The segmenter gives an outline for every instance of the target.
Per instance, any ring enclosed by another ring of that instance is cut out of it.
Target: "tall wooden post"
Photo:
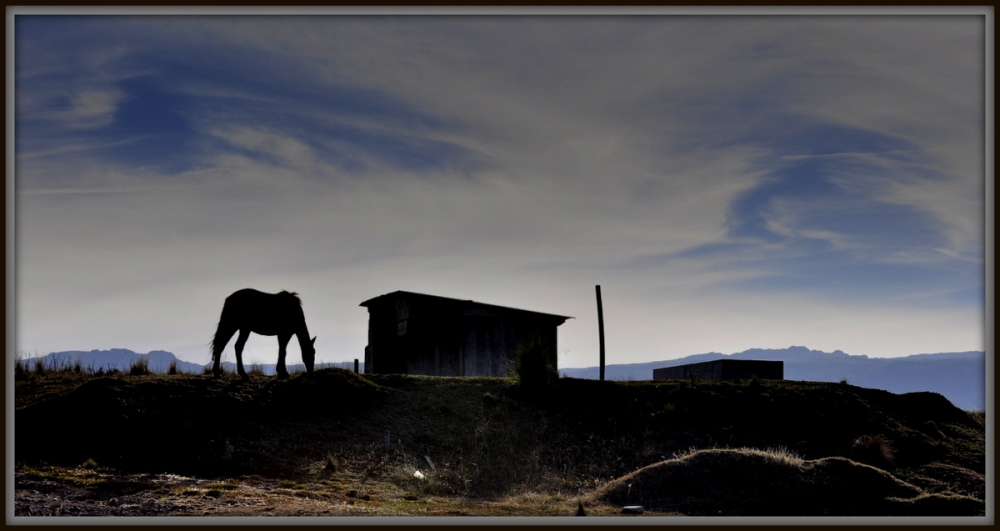
[[[601,381],[605,381],[605,346],[602,302],[600,285],[596,285],[597,311],[598,315],[599,335],[600,358],[599,363],[599,372]]]
[[[355,374],[359,374],[359,359],[354,359],[354,372]]]

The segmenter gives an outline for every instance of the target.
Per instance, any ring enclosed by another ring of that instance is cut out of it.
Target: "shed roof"
[[[515,313],[528,314],[533,317],[537,317],[559,321],[558,325],[573,317],[533,311],[482,303],[471,300],[451,298],[405,291],[397,291],[378,296],[363,302],[359,306],[368,307],[378,303],[387,302],[402,297],[411,297],[420,298],[443,304],[459,305],[466,306],[466,311],[484,310],[499,313]]]

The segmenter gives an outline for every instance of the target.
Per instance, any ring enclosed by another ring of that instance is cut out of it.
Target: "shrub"
[[[178,372],[177,365],[177,361],[173,360],[168,367],[167,374],[170,375],[176,375]]]
[[[523,387],[534,389],[541,388],[558,379],[558,370],[550,363],[548,354],[537,341],[533,341],[521,346],[516,351],[513,369],[513,376],[517,384]]]
[[[129,369],[129,375],[136,376],[145,375],[149,374],[148,358],[143,357],[139,357],[132,363]]]

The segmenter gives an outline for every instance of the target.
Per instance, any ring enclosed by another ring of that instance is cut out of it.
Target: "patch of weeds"
[[[18,351],[15,355],[15,380],[22,380],[27,378],[30,374],[28,364],[22,352]]]
[[[168,367],[167,374],[170,375],[178,375],[177,360],[173,360]]]
[[[883,435],[868,436],[866,435],[857,438],[852,444],[850,455],[852,460],[883,469],[888,470],[895,468],[895,454],[892,446],[892,442]]]
[[[50,372],[46,366],[44,359],[40,358],[35,358],[33,366],[33,372],[36,377],[45,377]]]
[[[249,366],[247,371],[249,376],[258,377],[265,377],[267,376],[264,371],[264,367],[262,363],[256,362],[252,362]]]
[[[333,473],[337,472],[339,468],[336,458],[331,454],[333,453],[328,452],[325,459],[324,470]]]
[[[421,493],[427,495],[438,495],[440,487],[437,481],[431,480],[427,480],[421,489]]]
[[[500,404],[500,399],[487,390],[482,397],[482,404],[484,408],[489,409],[497,408]]]
[[[150,374],[148,357],[139,357],[129,366],[129,374],[132,376],[139,376],[146,375]]]
[[[92,470],[97,469],[98,465],[94,459],[90,458],[89,458],[81,464],[81,467],[85,469]]]
[[[546,351],[537,339],[533,339],[527,343],[519,346],[516,351],[513,367],[513,375],[515,383],[523,388],[530,390],[538,390],[543,388],[558,379],[558,372],[552,362],[550,353]]]

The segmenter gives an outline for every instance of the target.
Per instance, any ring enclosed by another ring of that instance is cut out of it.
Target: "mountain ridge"
[[[928,391],[941,394],[961,409],[981,411],[985,410],[985,351],[974,351],[919,354],[895,358],[876,358],[863,355],[850,355],[839,350],[828,352],[813,350],[800,346],[794,346],[784,349],[751,349],[731,354],[713,352],[688,356],[676,359],[628,364],[611,364],[605,366],[605,378],[613,380],[651,380],[653,369],[721,359],[751,359],[784,361],[784,379],[791,380],[830,382],[846,381],[853,385],[884,390],[899,394],[911,392]],[[590,379],[599,378],[599,366],[582,368],[565,368],[558,370],[561,376]]]
[[[916,354],[897,358],[877,358],[864,355],[851,355],[838,350],[831,352],[812,350],[802,346],[792,346],[785,349],[751,349],[731,354],[712,352],[692,355],[672,360],[606,365],[606,380],[650,380],[653,369],[720,359],[751,359],[784,361],[784,379],[826,382],[846,381],[853,385],[884,390],[899,394],[922,391],[937,392],[962,409],[985,411],[985,352],[976,351]],[[41,360],[49,367],[73,366],[79,360],[81,367],[91,371],[115,369],[127,371],[132,364],[144,357],[151,372],[165,372],[174,361],[178,372],[201,374],[207,365],[178,360],[173,353],[155,349],[145,354],[122,348],[53,352],[45,356],[24,360],[34,364]],[[576,378],[598,379],[599,367],[560,368],[559,375]],[[353,362],[335,362],[317,365],[320,367],[336,367],[353,370]],[[275,364],[253,364],[266,375],[275,375]],[[235,363],[223,362],[223,369],[235,373]],[[300,364],[288,366],[290,371],[305,370]],[[364,363],[360,362],[359,371],[364,374]]]

